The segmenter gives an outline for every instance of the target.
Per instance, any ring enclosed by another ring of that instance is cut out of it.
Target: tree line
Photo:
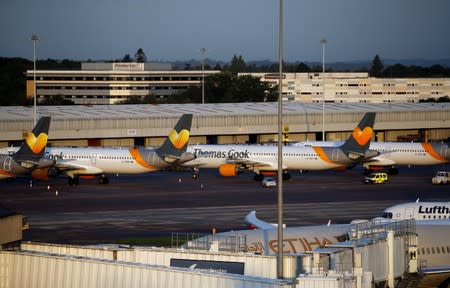
[[[277,101],[277,87],[269,87],[267,83],[261,82],[258,77],[248,76],[237,76],[241,72],[278,72],[279,68],[276,62],[259,65],[252,63],[248,65],[241,55],[233,55],[231,61],[222,65],[217,64],[213,67],[207,64],[203,66],[205,70],[218,70],[222,72],[205,78],[204,88],[205,102],[209,103],[230,102],[248,102]],[[10,58],[0,57],[0,106],[15,105],[32,105],[32,100],[26,98],[26,70],[33,70],[33,62],[23,58]],[[429,67],[411,66],[396,64],[385,67],[377,54],[372,61],[371,67],[353,72],[368,72],[370,76],[384,78],[401,78],[408,77],[412,78],[423,77],[431,78],[436,77],[446,78],[450,77],[450,67],[435,65]],[[121,103],[202,103],[202,87],[192,87],[178,94],[162,98],[158,98],[152,94],[143,98],[139,97],[131,97]],[[67,59],[62,60],[48,59],[46,60],[37,60],[37,70],[81,70],[81,62]],[[321,65],[310,66],[303,62],[298,63],[283,63],[283,71],[287,73],[292,72],[322,72]],[[140,47],[135,54],[133,59],[128,53],[121,59],[110,62],[146,62],[147,57]],[[66,100],[60,94],[45,100],[41,105],[69,105],[74,103]],[[200,70],[202,65],[188,66],[178,69],[187,69]],[[339,72],[329,68],[327,68],[327,72]],[[446,101],[446,98],[439,101]]]

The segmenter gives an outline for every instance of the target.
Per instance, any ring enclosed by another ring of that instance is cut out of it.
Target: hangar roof
[[[278,130],[278,102],[262,102],[260,103],[214,103],[202,104],[120,105],[37,106],[38,116],[51,116],[52,120],[49,135],[50,139],[102,139],[148,137],[165,137],[181,115],[185,113],[190,113],[194,115],[191,132],[191,136],[224,135],[276,134]],[[362,114],[369,111],[377,112],[374,130],[425,129],[433,129],[450,128],[450,103],[385,103],[381,104],[367,103],[325,103],[325,120],[327,132],[334,132],[351,131],[361,118]],[[322,131],[322,103],[284,102],[283,107],[283,123],[290,133],[316,133]],[[0,141],[13,141],[22,140],[24,132],[33,127],[33,106],[16,106],[14,107],[0,107]]]
[[[81,105],[59,106],[37,106],[38,115],[52,116],[53,119],[83,119],[142,118],[177,117],[184,113],[191,113],[196,116],[251,115],[255,115],[260,114],[265,115],[278,113],[278,107],[277,102],[264,102],[250,103],[241,103],[175,104],[160,104],[155,105],[151,104],[135,105]],[[326,113],[337,113],[342,112],[352,113],[372,111],[379,112],[417,112],[425,110],[430,111],[435,110],[439,111],[446,110],[450,110],[450,103],[388,103],[384,104],[364,103],[326,103],[325,106]],[[33,106],[2,106],[0,109],[0,121],[15,121],[32,120],[33,116]],[[309,114],[322,113],[322,103],[283,102],[283,114],[298,113],[304,113]]]

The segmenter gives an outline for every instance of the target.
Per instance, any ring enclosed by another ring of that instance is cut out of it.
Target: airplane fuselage
[[[393,206],[385,209],[381,217],[396,220],[412,219],[424,221],[431,220],[446,220],[450,225],[450,202],[412,202],[408,203],[404,203]]]
[[[8,155],[0,155],[0,179],[4,179],[8,178],[13,177],[16,175],[21,175],[26,174],[30,172],[30,169],[23,167],[15,161],[14,160],[12,156]]]
[[[191,166],[203,168],[217,168],[224,164],[235,163],[241,163],[255,170],[262,171],[272,171],[277,169],[278,165],[278,147],[269,145],[198,145],[188,146],[187,151],[193,153],[197,158],[184,164],[186,166]],[[351,163],[351,160],[346,157],[340,149],[332,147],[301,147],[283,146],[283,169],[302,170],[323,170],[341,167]]]
[[[283,252],[288,254],[291,253],[300,253],[312,250],[316,248],[325,246],[327,244],[333,244],[344,240],[351,228],[353,224],[332,224],[334,225],[306,226],[285,228],[283,234]],[[423,221],[418,221],[415,226],[418,237],[418,259],[430,266],[450,266],[450,230],[448,224],[428,224]],[[247,243],[247,248],[249,251],[266,255],[275,255],[278,251],[277,228],[264,230],[260,229],[252,230],[244,230],[219,233],[216,236],[245,236]]]
[[[447,144],[441,143],[423,143],[401,142],[370,142],[369,150],[379,151],[380,155],[371,159],[365,163],[365,166],[382,166],[405,165],[434,165],[438,164],[449,163],[450,159],[450,149]],[[317,141],[311,142],[301,142],[293,144],[293,146],[302,147],[314,146],[331,147],[336,147],[344,143],[340,141],[325,141],[323,142]]]
[[[156,163],[153,161],[159,159],[155,151],[149,149],[141,150],[134,148],[95,148],[91,147],[83,148],[69,148],[47,147],[44,153],[44,158],[55,160],[68,166],[72,166],[67,174],[73,173],[82,175],[118,173],[127,174],[135,174],[148,172],[157,170],[156,166],[148,163]],[[157,162],[162,164],[163,160]],[[79,165],[79,169],[74,168]]]

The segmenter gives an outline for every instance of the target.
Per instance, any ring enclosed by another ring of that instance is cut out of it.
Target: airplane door
[[[339,151],[341,150],[337,149],[333,149],[332,156],[332,161],[338,161],[339,159]]]
[[[3,170],[6,171],[11,171],[11,167],[12,159],[11,157],[6,157],[5,162],[4,160]]]
[[[91,157],[91,164],[96,164],[96,162],[97,154],[92,154]]]
[[[444,157],[447,157],[448,150],[448,146],[446,145],[441,145],[441,151],[440,155]]]

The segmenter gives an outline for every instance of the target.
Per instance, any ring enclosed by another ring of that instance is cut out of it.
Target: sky
[[[278,60],[278,44],[279,0],[59,0],[0,0],[0,57],[21,57],[33,60],[33,46],[31,35],[36,34],[41,38],[36,44],[37,59],[107,60],[122,59],[127,53],[133,57],[139,47],[143,49],[149,61],[169,61],[201,59],[200,48],[206,48],[205,58],[229,62],[234,55],[242,55],[245,61]],[[371,61],[377,53],[382,59],[425,59],[430,60],[450,58],[450,0],[283,0],[284,36],[284,60],[289,61],[322,61],[322,46],[319,40],[326,38],[325,58],[327,62],[352,61]]]

